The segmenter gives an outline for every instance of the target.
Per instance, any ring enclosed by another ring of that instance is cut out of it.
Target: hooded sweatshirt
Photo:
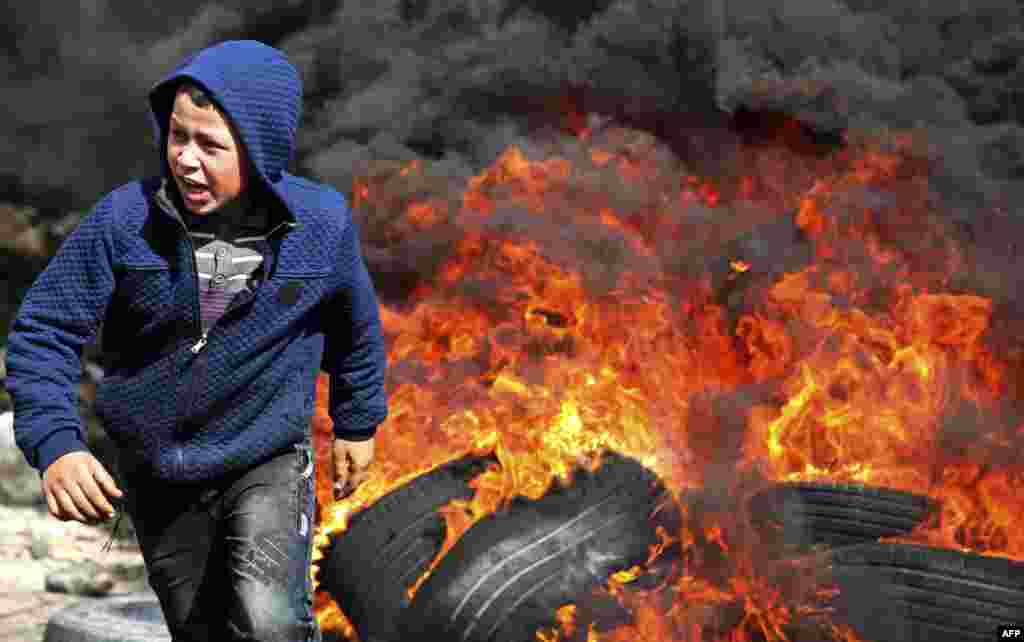
[[[170,483],[198,483],[243,470],[308,438],[319,369],[330,375],[329,414],[338,438],[369,439],[388,413],[384,382],[386,359],[376,294],[360,250],[359,234],[344,197],[337,190],[287,173],[301,110],[302,88],[298,73],[281,52],[257,41],[227,41],[190,56],[150,91],[149,103],[159,145],[162,175],[129,182],[104,196],[72,232],[25,295],[8,337],[6,384],[14,404],[16,441],[29,463],[41,472],[63,454],[86,449],[77,402],[83,346],[99,337],[108,372],[98,386],[94,408],[109,436],[143,473]],[[210,328],[203,328],[195,248],[179,211],[165,195],[174,188],[166,161],[167,128],[176,88],[184,80],[203,88],[236,129],[252,170],[247,195],[271,216],[264,277],[255,288],[240,291]]]

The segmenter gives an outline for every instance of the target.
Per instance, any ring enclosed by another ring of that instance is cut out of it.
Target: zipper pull
[[[207,336],[208,332],[203,332],[203,333],[199,340],[191,347],[191,351],[193,354],[197,354],[206,346],[207,342]]]

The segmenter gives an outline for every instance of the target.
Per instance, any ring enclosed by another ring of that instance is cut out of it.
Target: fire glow
[[[899,136],[875,143],[854,142],[824,157],[801,154],[780,144],[746,148],[720,176],[699,178],[639,131],[582,129],[575,137],[525,151],[513,146],[455,194],[420,163],[381,165],[356,183],[354,206],[365,215],[364,236],[395,249],[414,236],[436,238],[444,254],[403,303],[381,309],[389,346],[391,415],[380,429],[372,477],[342,502],[330,502],[324,381],[319,382],[316,424],[321,512],[314,562],[328,538],[345,530],[348,517],[418,475],[466,453],[495,453],[500,464],[474,480],[475,497],[446,507],[447,538],[435,564],[471,525],[517,495],[538,499],[580,462],[595,466],[606,448],[634,457],[659,474],[677,497],[712,483],[738,500],[774,481],[815,481],[869,484],[927,495],[941,502],[942,511],[903,540],[1024,560],[1024,531],[1011,523],[1024,509],[1024,467],[1007,462],[1004,452],[1019,449],[1024,437],[1006,417],[1012,368],[985,343],[994,308],[989,298],[952,290],[951,277],[964,268],[963,252],[929,197],[927,165],[915,140]],[[622,591],[646,569],[623,569],[603,589],[631,611],[634,621],[611,631],[588,631],[587,641],[788,641],[787,625],[801,618],[821,618],[824,639],[855,641],[853,632],[828,620],[826,588],[808,587],[794,568],[768,578],[742,514],[722,512],[688,520],[682,532],[661,534],[684,551],[674,575],[654,589]],[[807,264],[777,274],[744,257],[721,256],[732,239],[787,216],[812,248]],[[725,258],[724,280],[749,279],[746,304],[737,310],[722,302],[711,261]],[[574,605],[565,605],[536,639],[554,642],[578,633]],[[356,637],[329,597],[316,595],[320,626]],[[965,414],[982,427],[965,434],[955,424]],[[735,427],[716,410],[724,402],[741,421]],[[719,553],[711,574],[706,550]]]

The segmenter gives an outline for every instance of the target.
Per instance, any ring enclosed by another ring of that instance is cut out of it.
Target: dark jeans
[[[151,584],[158,597],[174,642],[254,641],[265,642],[320,642],[321,635],[312,612],[312,585],[310,574],[315,497],[312,453],[309,444],[298,444],[292,451],[281,454],[239,475],[197,488],[172,487],[133,475],[130,465],[122,466],[121,475],[126,487],[125,508],[132,519]]]

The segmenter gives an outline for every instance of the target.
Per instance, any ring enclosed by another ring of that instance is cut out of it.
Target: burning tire
[[[677,531],[679,515],[655,475],[636,461],[610,453],[595,472],[578,470],[571,485],[557,486],[536,502],[518,496],[505,510],[483,518],[467,530],[417,592],[400,623],[400,640],[441,639],[464,642],[535,640],[536,629],[554,624],[555,611],[566,604],[586,602],[589,591],[606,583],[611,574],[645,562],[657,539],[656,526],[661,524],[671,533]]]
[[[155,594],[148,591],[134,594],[104,598],[87,599],[58,611],[48,620],[43,642],[171,642],[171,637]]]
[[[474,491],[467,483],[497,460],[481,457],[466,457],[446,464],[407,483],[353,516],[343,536],[334,538],[325,549],[319,572],[320,586],[331,595],[356,629],[363,642],[394,639],[397,616],[409,602],[406,591],[419,577],[440,551],[445,538],[445,522],[438,509],[456,498],[469,499]]]
[[[968,642],[994,639],[999,626],[1024,623],[1024,563],[952,550],[901,544],[870,544],[833,551],[829,569],[830,580],[838,585],[837,615],[865,639],[892,642]]]
[[[910,533],[935,507],[934,501],[926,497],[896,490],[855,485],[839,485],[816,483],[791,483],[776,485],[754,496],[749,504],[751,519],[763,530],[774,530],[780,534],[784,547],[804,549],[814,545],[843,546],[868,542],[884,537]]]

